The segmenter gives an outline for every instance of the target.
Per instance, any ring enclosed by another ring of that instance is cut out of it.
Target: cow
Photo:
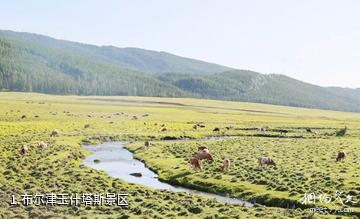
[[[194,156],[201,160],[204,160],[205,159],[211,162],[213,161],[213,158],[211,154],[207,148],[205,149],[198,151],[196,155]]]
[[[344,151],[339,151],[337,156],[336,161],[337,162],[341,161],[345,159],[346,155]]]
[[[201,161],[202,160],[207,160],[211,162],[213,161],[213,157],[212,156],[207,148],[200,150],[193,156],[194,157],[190,160],[190,164],[196,171],[197,169],[201,171],[202,170]]]
[[[23,155],[27,155],[29,151],[29,147],[28,149],[27,145],[23,145],[21,148],[20,153]]]
[[[144,144],[144,148],[147,149],[150,147],[150,142],[149,141],[145,141]]]
[[[230,160],[228,159],[224,159],[222,169],[223,172],[228,172],[230,165]]]
[[[85,124],[84,127],[85,129],[90,128],[90,124]]]
[[[258,162],[261,167],[264,165],[268,166],[272,166],[276,167],[276,163],[269,157],[260,157],[259,159],[258,157]]]
[[[43,149],[47,148],[48,144],[43,141],[41,141],[38,143],[38,147],[43,150]]]
[[[55,129],[55,130],[52,131],[50,135],[50,137],[58,137],[60,135],[60,131]]]
[[[190,161],[190,163],[191,167],[195,170],[199,170],[201,171],[202,169],[201,162],[200,160],[196,158],[192,158]]]
[[[216,127],[212,130],[215,132],[220,132],[220,129],[217,127]]]

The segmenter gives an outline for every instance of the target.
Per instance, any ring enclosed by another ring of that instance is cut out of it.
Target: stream
[[[86,150],[94,152],[83,161],[84,165],[98,170],[106,171],[110,176],[118,178],[130,183],[134,183],[150,187],[154,189],[165,190],[176,192],[185,192],[191,194],[203,196],[210,198],[214,198],[221,202],[241,204],[248,207],[253,207],[252,203],[240,199],[228,197],[216,194],[204,192],[192,189],[176,186],[174,186],[159,180],[157,174],[146,167],[144,163],[134,158],[132,153],[125,148],[126,142],[110,142],[97,145],[83,146]],[[132,173],[142,173],[141,177],[130,175]],[[98,163],[94,162],[95,159],[100,159]]]

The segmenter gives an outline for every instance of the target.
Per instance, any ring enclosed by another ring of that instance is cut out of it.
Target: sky
[[[111,45],[119,47],[135,47],[168,52],[178,55],[203,60],[236,68],[256,71],[267,74],[271,73],[284,74],[300,80],[323,86],[338,86],[354,88],[360,88],[360,0],[303,0],[299,1],[279,0],[136,0],[30,0],[0,0],[0,29],[44,34],[55,38],[99,45]]]

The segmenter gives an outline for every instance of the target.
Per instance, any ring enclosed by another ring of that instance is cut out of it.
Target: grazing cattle
[[[310,128],[306,128],[306,132],[311,133],[312,133],[312,130]]]
[[[336,159],[337,162],[341,161],[345,159],[346,155],[344,151],[339,151]]]
[[[213,129],[214,132],[220,132],[220,129],[216,127],[216,128]]]
[[[165,127],[160,130],[163,132],[167,131],[167,130]]]
[[[205,159],[211,162],[213,161],[213,158],[208,149],[207,148],[202,150],[197,152],[196,156],[199,160],[203,160]]]
[[[26,115],[22,115],[22,117],[20,118],[25,119],[26,117]]]
[[[229,159],[225,159],[223,162],[222,172],[223,171],[224,172],[228,172],[230,165],[230,160]]]
[[[145,141],[144,144],[145,149],[148,149],[150,146],[150,142],[149,141]]]
[[[20,153],[23,155],[27,155],[29,151],[28,147],[26,146],[28,145],[23,145],[21,148]]]
[[[132,119],[133,120],[137,120],[139,118],[137,116],[133,116]]]
[[[199,150],[190,161],[190,165],[191,165],[193,169],[197,170],[202,170],[201,161],[202,160],[207,160],[211,162],[213,161],[213,157],[212,156],[207,148],[201,150]]]
[[[85,129],[90,127],[90,124],[85,124],[84,127]]]
[[[205,125],[198,123],[197,123],[193,125],[193,129],[197,130],[195,129],[199,128],[205,128]]]
[[[60,131],[58,130],[53,130],[50,135],[50,137],[58,137],[60,135]]]
[[[271,158],[267,157],[261,157],[259,158],[258,159],[259,165],[261,166],[265,165],[268,166],[272,166],[276,167],[276,163]]]
[[[196,158],[192,158],[190,161],[190,163],[191,167],[195,170],[199,170],[201,171],[202,169],[201,162],[200,160]]]
[[[43,141],[41,141],[38,143],[38,147],[43,150],[43,149],[47,148],[48,144]]]

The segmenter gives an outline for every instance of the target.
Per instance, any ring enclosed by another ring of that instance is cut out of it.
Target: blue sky
[[[8,1],[0,0],[0,29],[38,33],[62,39],[100,45],[112,45],[120,47],[137,47],[169,52],[179,55],[203,60],[242,69],[247,69],[267,73],[281,73],[308,82],[325,86],[360,87],[360,12],[360,1],[341,0],[301,0],[297,1],[279,0],[178,0],[71,0],[56,1],[52,0],[14,0]]]

